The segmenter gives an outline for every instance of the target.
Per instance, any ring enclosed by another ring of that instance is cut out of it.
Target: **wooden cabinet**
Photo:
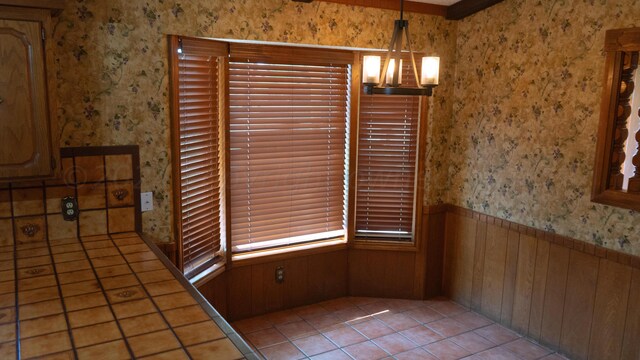
[[[55,111],[55,103],[53,77],[46,71],[52,67],[52,54],[47,38],[51,28],[51,9],[31,8],[27,5],[28,1],[23,2],[21,7],[1,6],[8,2],[0,1],[0,182],[53,178],[58,174],[59,158],[58,132]]]

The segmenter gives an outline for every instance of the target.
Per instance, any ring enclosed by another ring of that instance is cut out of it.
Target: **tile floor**
[[[421,301],[413,300],[346,297],[315,304],[238,321],[232,324],[243,336],[264,358],[281,360],[294,359],[328,359],[332,360],[367,359],[412,359],[446,360],[453,359],[526,359],[560,360],[565,358],[466,308],[445,299]]]

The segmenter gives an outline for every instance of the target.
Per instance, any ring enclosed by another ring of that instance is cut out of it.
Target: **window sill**
[[[221,274],[225,271],[225,261],[221,261],[201,272],[197,275],[187,280],[195,287],[199,287],[205,284],[209,281],[215,278]]]
[[[415,241],[405,243],[389,241],[385,241],[378,239],[373,238],[369,239],[363,238],[359,238],[351,242],[350,248],[360,250],[370,250],[393,251],[414,252],[418,252],[418,247]]]
[[[347,243],[345,238],[339,238],[335,239],[325,240],[302,244],[269,249],[267,250],[260,250],[232,255],[232,262],[233,266],[244,266],[297,257],[346,249]]]

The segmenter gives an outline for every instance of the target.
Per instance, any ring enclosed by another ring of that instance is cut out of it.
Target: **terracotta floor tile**
[[[422,325],[416,327],[404,330],[405,331],[400,332],[401,334],[415,343],[420,346],[423,346],[443,339],[443,337],[432,330]]]
[[[439,360],[435,356],[420,348],[416,348],[405,352],[394,355],[395,359],[400,360]]]
[[[379,299],[370,297],[348,297],[349,301],[353,304],[357,306],[361,306],[373,303],[379,301]]]
[[[330,314],[323,315],[317,316],[307,319],[307,322],[315,328],[320,331],[328,331],[333,330],[337,328],[344,327],[345,325],[342,320],[335,316]]]
[[[500,346],[514,353],[524,359],[527,360],[537,359],[542,357],[553,352],[528,340],[524,339],[519,339],[512,342]]]
[[[457,345],[453,342],[447,339],[441,341],[430,344],[423,347],[423,349],[427,351],[441,360],[454,360],[462,358],[467,356],[471,354],[471,353]]]
[[[128,341],[135,356],[138,357],[162,352],[179,348],[180,344],[175,336],[171,332],[170,330],[165,330],[163,331],[155,332],[128,338]]]
[[[493,348],[473,355],[470,359],[477,360],[521,360],[518,356],[511,352],[501,347],[496,347],[498,348]]]
[[[106,306],[101,306],[101,307],[86,309],[68,313],[69,322],[72,328],[74,328],[96,324],[110,321],[114,320],[111,310]]]
[[[457,335],[470,330],[469,328],[454,320],[450,318],[445,318],[440,320],[429,323],[425,325],[439,334],[445,337],[449,337]]]
[[[274,328],[270,328],[268,329],[260,330],[246,335],[246,337],[255,347],[259,349],[265,347],[277,344],[287,341],[287,338]]]
[[[187,346],[225,337],[225,336],[221,329],[212,321],[205,321],[200,323],[174,328],[176,334],[183,344]]]
[[[363,311],[369,315],[374,315],[386,313],[390,313],[391,312],[389,308],[388,304],[382,301],[375,301],[377,302],[370,303],[365,305],[359,306]]]
[[[398,333],[393,333],[373,340],[374,343],[383,349],[390,354],[393,355],[413,349],[419,346],[410,340],[406,338]]]
[[[409,310],[406,314],[415,320],[421,323],[427,323],[439,320],[443,318],[444,316],[436,311],[430,308],[425,306],[426,307],[421,307]]]
[[[20,338],[26,338],[53,333],[65,330],[67,329],[66,320],[64,314],[59,314],[46,317],[42,317],[29,320],[20,321]]]
[[[66,330],[61,332],[20,340],[21,348],[21,357],[25,359],[38,356],[43,356],[47,354],[51,354],[71,349],[71,345],[68,333]]]
[[[478,329],[474,332],[498,345],[506,343],[521,337],[513,331],[507,329],[499,324],[494,324]]]
[[[330,312],[334,312],[342,310],[356,306],[355,304],[350,301],[348,297],[341,297],[343,298],[339,298],[326,301],[322,302],[318,304]]]
[[[369,320],[370,318],[366,312],[357,307],[353,306],[351,307],[332,312],[332,316],[333,315],[339,318],[343,321],[349,324],[354,324],[365,321]]]
[[[157,313],[153,313],[130,318],[120,320],[119,322],[123,332],[126,337],[130,337],[146,333],[153,332],[166,329],[167,326],[162,317]]]
[[[344,352],[341,350],[337,349],[332,351],[324,353],[311,357],[312,360],[352,360],[352,358]]]
[[[163,313],[165,317],[171,326],[175,327],[195,323],[211,319],[210,318],[209,315],[203,310],[201,306],[197,305],[195,305],[164,311]]]
[[[299,349],[303,351],[306,356],[312,356],[326,352],[336,349],[336,346],[330,341],[320,334],[316,334],[308,337],[298,339],[293,342]]]
[[[296,315],[294,311],[280,311],[265,315],[265,317],[271,324],[275,325],[284,324],[288,323],[303,320],[297,315]]]
[[[317,330],[310,325],[306,321],[302,320],[289,323],[276,325],[275,327],[284,335],[291,340],[294,340],[299,338],[304,337],[318,333]]]
[[[471,353],[477,353],[488,349],[496,346],[495,344],[488,340],[477,334],[472,332],[461,334],[450,338],[450,340],[454,342],[458,345]]]
[[[446,316],[454,316],[468,311],[468,309],[462,306],[447,300],[442,301],[438,301],[430,304],[429,306],[433,309],[442,314]]]
[[[559,354],[552,354],[547,356],[546,356],[540,360],[567,360],[569,359]]]
[[[367,340],[366,338],[355,330],[350,327],[345,327],[337,329],[324,333],[324,335],[340,347],[343,347],[357,343],[362,342]]]
[[[130,355],[123,340],[119,340],[111,342],[105,343],[83,348],[77,350],[78,358],[80,360],[89,360],[101,358],[118,359],[129,359]]]
[[[260,351],[264,357],[268,360],[295,360],[305,358],[304,354],[293,345],[289,342],[283,343],[260,349]]]
[[[311,318],[322,315],[328,314],[328,311],[320,305],[314,305],[311,305],[299,307],[292,310],[295,314],[305,320]]]
[[[474,329],[486,326],[491,324],[494,322],[483,316],[470,311],[463,313],[453,316],[452,315],[452,319],[456,320],[470,329]]]
[[[385,314],[377,316],[376,317],[384,322],[388,326],[396,331],[400,331],[404,330],[420,325],[419,323],[407,315],[403,313],[398,314],[396,313],[388,313],[390,314]]]
[[[374,319],[364,322],[353,325],[353,327],[365,336],[370,339],[374,339],[382,336],[390,334],[396,332],[381,321],[374,318]]]
[[[351,345],[342,349],[356,360],[375,360],[384,358],[390,355],[371,341],[368,341],[360,343]]]
[[[188,350],[193,360],[210,360],[212,353],[216,353],[219,359],[238,359],[242,357],[242,355],[229,339],[221,339],[215,341],[188,347]]]
[[[145,360],[189,360],[189,357],[183,349],[177,349],[175,350],[174,350],[158,354],[148,356],[143,358]]]
[[[72,330],[75,345],[78,347],[82,347],[110,341],[120,339],[122,335],[115,322],[110,322],[106,323],[93,325]]]
[[[232,324],[234,328],[235,328],[242,333],[246,334],[257,331],[272,327],[271,323],[263,316],[258,316],[251,318],[237,321]]]

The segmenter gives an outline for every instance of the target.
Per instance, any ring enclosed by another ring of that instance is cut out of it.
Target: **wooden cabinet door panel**
[[[33,177],[46,176],[52,173],[49,121],[47,107],[47,87],[45,75],[44,50],[41,38],[41,23],[33,21],[0,20],[0,178]]]

